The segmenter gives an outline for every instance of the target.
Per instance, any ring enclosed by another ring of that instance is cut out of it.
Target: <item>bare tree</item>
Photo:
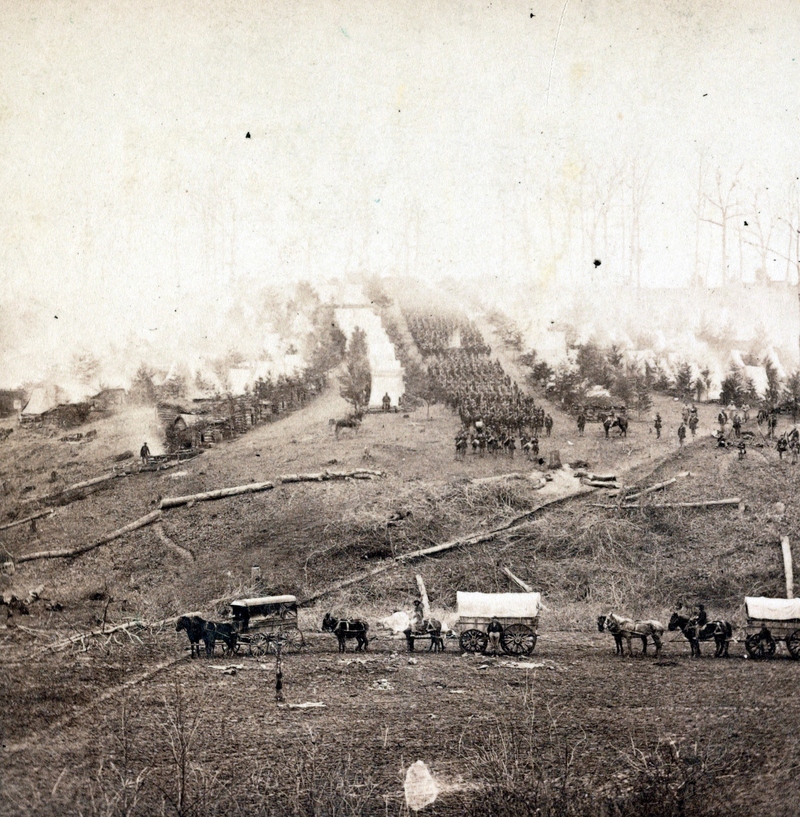
[[[725,286],[728,282],[728,223],[731,219],[741,217],[739,204],[735,196],[735,192],[738,184],[738,177],[741,170],[741,166],[728,187],[723,182],[721,170],[717,169],[716,180],[716,191],[713,198],[707,194],[704,200],[716,210],[716,214],[714,218],[703,217],[701,220],[721,228],[721,263],[722,285]]]
[[[649,166],[643,170],[636,158],[631,165],[628,185],[630,193],[631,219],[630,254],[630,278],[634,281],[637,288],[641,287],[642,244],[641,239],[641,216],[646,197],[650,170]]]
[[[758,250],[760,259],[760,267],[756,274],[756,280],[760,283],[764,283],[768,280],[767,271],[767,259],[771,252],[770,248],[775,222],[769,218],[769,195],[767,190],[763,192],[756,190],[754,200],[754,211],[743,224],[755,239],[746,242]],[[759,200],[766,200],[766,213],[764,207]]]

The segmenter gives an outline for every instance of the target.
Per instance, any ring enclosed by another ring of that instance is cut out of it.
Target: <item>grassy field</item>
[[[442,789],[429,814],[794,814],[798,795],[795,684],[799,666],[783,654],[764,664],[742,659],[742,643],[732,643],[730,660],[690,659],[687,644],[671,634],[660,658],[619,658],[593,622],[612,608],[639,617],[667,619],[676,603],[702,603],[742,627],[744,595],[784,595],[779,536],[797,530],[797,468],[779,460],[774,448],[753,446],[744,463],[710,439],[716,409],[702,405],[699,438],[681,451],[677,445],[678,404],[659,399],[665,430],[657,441],[648,420],[633,422],[627,439],[605,439],[596,424],[580,439],[571,420],[557,412],[554,436],[541,442],[544,456],[557,449],[563,462],[586,461],[595,472],[617,472],[627,485],[649,484],[689,471],[652,502],[741,496],[747,508],[612,510],[600,491],[572,498],[485,542],[385,571],[301,610],[301,623],[310,647],[284,661],[286,701],[325,703],[324,708],[296,709],[275,706],[273,659],[187,660],[186,643],[169,626],[96,639],[53,653],[48,645],[77,633],[139,617],[152,621],[192,610],[219,615],[211,600],[249,593],[250,566],[261,566],[264,592],[291,592],[303,599],[336,580],[379,565],[394,555],[501,525],[578,483],[566,469],[541,491],[522,457],[454,460],[455,417],[438,406],[410,414],[368,415],[360,432],[335,439],[327,421],[344,413],[344,404],[331,391],[300,412],[205,453],[178,470],[128,476],[36,523],[0,532],[2,548],[14,555],[87,543],[149,512],[165,497],[300,473],[368,467],[386,475],[370,481],[287,484],[266,492],[166,511],[163,521],[77,558],[28,562],[2,577],[2,591],[20,596],[45,585],[29,616],[14,615],[0,632],[5,666],[0,683],[3,777],[1,814],[402,814],[404,770],[418,758],[429,764]],[[452,640],[443,655],[405,653],[403,644],[378,633],[373,622],[416,598],[415,572],[423,574],[435,611],[452,621],[456,590],[511,591],[504,566],[542,591],[545,605],[531,667],[460,653]],[[26,516],[30,499],[106,471],[127,440],[124,417],[97,422],[98,438],[81,446],[18,431],[3,443],[1,517]],[[333,638],[318,632],[325,611],[365,615],[377,636],[367,656],[337,655]]]

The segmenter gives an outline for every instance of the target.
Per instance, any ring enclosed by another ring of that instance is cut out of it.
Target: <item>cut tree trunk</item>
[[[273,489],[275,484],[271,482],[265,482],[261,483],[252,483],[247,485],[221,489],[186,496],[169,498],[163,498],[159,505],[159,509],[164,510],[201,501],[209,501],[234,496],[251,493],[256,493]]]
[[[49,516],[55,513],[55,510],[51,508],[40,512],[19,520],[9,523],[0,526],[0,531],[12,528],[33,521],[42,517]]]
[[[513,574],[509,568],[505,567],[501,569],[503,573],[525,592],[534,592],[530,586],[519,578],[514,574]]]
[[[420,593],[423,609],[423,614],[425,619],[430,619],[430,605],[424,582],[422,576],[418,573],[416,576],[416,580]]]
[[[107,535],[94,543],[67,550],[42,551],[20,556],[14,560],[17,564],[41,559],[66,558],[76,556],[88,552],[112,541],[128,533],[157,521],[161,516],[161,511],[157,510]]]

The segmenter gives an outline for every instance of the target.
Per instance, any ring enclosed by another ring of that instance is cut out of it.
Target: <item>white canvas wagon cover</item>
[[[466,618],[533,618],[538,616],[541,603],[541,594],[537,592],[529,593],[486,593],[457,591],[457,604],[458,616]]]
[[[787,599],[760,597],[746,597],[745,600],[748,618],[755,619],[767,619],[779,621],[800,620],[800,598]]]

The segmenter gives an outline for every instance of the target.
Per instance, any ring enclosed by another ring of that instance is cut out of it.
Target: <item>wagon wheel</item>
[[[748,654],[751,658],[760,659],[770,657],[774,655],[776,650],[776,641],[769,635],[763,635],[760,633],[754,633],[747,636],[745,642],[745,647]]]
[[[269,640],[268,636],[262,633],[258,633],[251,636],[248,648],[249,654],[255,656],[262,656],[267,654],[269,650]]]
[[[534,650],[537,639],[537,635],[532,629],[525,625],[521,624],[512,624],[505,628],[500,637],[501,645],[505,652],[512,655],[530,655]]]
[[[473,653],[484,653],[488,642],[488,638],[487,634],[477,629],[471,629],[462,633],[459,639],[459,644],[462,651]]]
[[[299,652],[305,645],[305,641],[301,631],[296,629],[290,629],[288,630],[284,630],[280,635],[283,641],[283,652]]]
[[[793,659],[800,659],[800,630],[795,630],[792,634],[786,637],[786,646]]]

